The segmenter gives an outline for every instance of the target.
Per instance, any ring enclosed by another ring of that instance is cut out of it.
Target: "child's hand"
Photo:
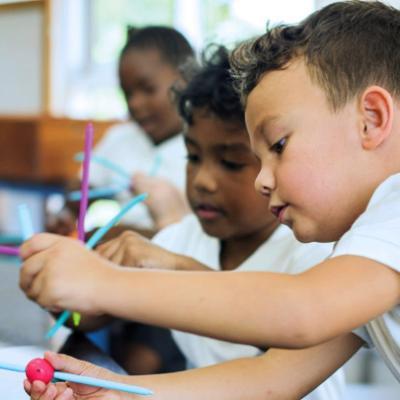
[[[125,231],[120,236],[97,247],[97,250],[99,254],[116,264],[141,268],[152,269],[175,269],[175,254],[168,251],[152,243],[147,239],[137,233],[130,231]]]
[[[158,230],[163,228],[170,224],[180,221],[190,210],[185,197],[175,186],[165,179],[158,177],[153,177],[140,173],[136,173],[133,177],[133,183],[135,192],[140,193],[145,192],[149,194],[146,204]]]
[[[110,274],[115,270],[113,266],[93,252],[84,248],[83,244],[76,240],[55,235],[43,233],[36,235],[21,246],[20,255],[24,261],[20,273],[20,287],[29,298],[51,311],[72,310],[88,314],[95,314],[99,312],[96,303],[99,291],[101,292],[102,283],[107,282],[110,278]]]
[[[32,400],[88,400],[93,399],[122,400],[122,396],[120,392],[89,386],[71,383],[61,382],[55,384],[51,383],[47,385],[40,381],[35,381],[31,384],[28,380],[24,380],[24,387],[25,390]],[[109,380],[120,380],[117,375],[97,366],[65,355],[48,352],[46,352],[45,357],[53,366],[56,370],[80,375],[84,375]]]

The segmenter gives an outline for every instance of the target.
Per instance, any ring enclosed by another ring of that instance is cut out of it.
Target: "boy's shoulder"
[[[400,272],[400,266],[398,262],[400,258],[400,173],[389,177],[378,186],[372,196],[365,210],[336,244],[332,257],[343,255],[351,255],[365,257],[371,259],[388,266]]]

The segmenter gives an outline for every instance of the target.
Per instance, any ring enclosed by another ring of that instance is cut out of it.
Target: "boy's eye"
[[[287,137],[284,137],[275,143],[270,147],[270,151],[271,151],[277,154],[282,154],[284,149],[287,142]]]
[[[197,163],[199,160],[199,156],[195,154],[187,154],[186,158],[189,163]]]
[[[226,168],[233,171],[238,171],[242,169],[245,165],[245,164],[234,162],[226,160],[221,160],[222,165]]]

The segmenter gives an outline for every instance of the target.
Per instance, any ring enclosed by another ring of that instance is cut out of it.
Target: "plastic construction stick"
[[[104,167],[109,169],[123,178],[129,181],[129,183],[131,179],[131,175],[121,167],[115,163],[103,157],[95,155],[92,155],[91,160],[91,162],[94,162]],[[77,161],[82,161],[84,158],[83,153],[79,153],[75,155],[74,159]]]
[[[19,249],[18,247],[14,247],[8,246],[0,245],[0,254],[16,256],[19,256]]]
[[[34,232],[32,220],[29,208],[26,204],[21,204],[19,205],[18,206],[18,213],[22,231],[22,235],[24,240],[28,240],[30,238],[34,235]]]
[[[153,395],[153,391],[149,389],[137,386],[129,385],[113,381],[95,378],[63,372],[55,371],[54,376],[55,380],[72,382],[86,385],[90,386],[99,387],[112,390],[116,390],[138,395],[147,396]],[[25,367],[23,366],[7,363],[0,362],[0,369],[3,369],[15,372],[25,373]]]
[[[122,185],[120,186],[113,186],[101,188],[91,189],[88,193],[88,197],[89,199],[106,197],[111,197],[129,188],[129,185]],[[78,201],[80,200],[82,196],[81,191],[76,190],[78,191],[73,191],[68,194],[67,198],[71,201]]]
[[[149,196],[146,192],[135,197],[126,204],[117,215],[110,220],[107,224],[97,230],[88,241],[85,246],[89,249],[92,249],[111,228],[120,221],[123,216],[133,207],[138,204],[144,201]],[[47,333],[46,335],[46,339],[51,339],[62,325],[68,320],[71,315],[70,311],[65,310],[61,314],[55,323]]]
[[[122,218],[131,208],[147,199],[148,195],[147,193],[143,193],[131,199],[128,203],[123,206],[119,213],[115,216],[105,225],[97,230],[86,243],[86,247],[91,250],[105,234],[115,225],[119,222]]]

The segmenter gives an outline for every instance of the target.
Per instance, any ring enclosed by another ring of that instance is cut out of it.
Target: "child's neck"
[[[273,233],[278,227],[278,223],[273,223],[258,231],[246,236],[221,240],[220,253],[219,255],[221,270],[233,270],[237,268],[258,249],[260,245],[270,238]]]

